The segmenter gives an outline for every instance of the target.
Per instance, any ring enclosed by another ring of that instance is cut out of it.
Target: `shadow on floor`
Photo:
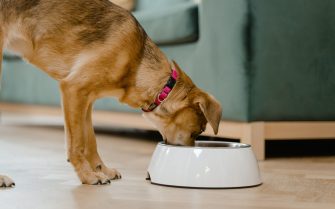
[[[290,140],[266,141],[266,157],[287,157],[318,156],[335,156],[335,139],[324,139],[320,140],[317,139],[313,140]]]

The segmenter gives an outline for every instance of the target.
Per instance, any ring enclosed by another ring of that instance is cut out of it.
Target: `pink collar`
[[[177,80],[179,76],[177,71],[174,69],[173,68],[169,79],[166,84],[158,95],[153,103],[146,109],[142,108],[142,111],[146,112],[150,112],[152,111],[162,103],[168,96],[172,90],[175,85]]]

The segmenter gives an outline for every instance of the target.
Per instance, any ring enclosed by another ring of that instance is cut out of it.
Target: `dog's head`
[[[168,98],[154,111],[149,113],[144,114],[156,127],[158,129],[166,143],[176,145],[194,145],[195,140],[205,129],[208,122],[213,129],[214,133],[217,135],[222,112],[221,106],[215,98],[207,93],[196,87],[191,80],[179,67],[174,61],[174,67],[175,67],[179,73],[179,77],[175,86]]]

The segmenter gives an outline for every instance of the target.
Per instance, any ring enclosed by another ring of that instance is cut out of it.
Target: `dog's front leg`
[[[64,114],[65,124],[65,128],[67,143],[68,158],[74,167],[76,172],[82,183],[87,184],[105,184],[110,183],[109,178],[103,173],[99,171],[94,171],[91,167],[88,161],[85,156],[85,144],[88,139],[88,135],[85,129],[85,125],[87,113],[89,106],[89,93],[83,86],[79,86],[77,82],[71,80],[60,81],[60,86],[62,97],[62,105]]]
[[[4,187],[3,188],[7,187],[11,187],[15,186],[15,184],[13,180],[7,176],[1,175],[0,176],[0,187]]]
[[[93,170],[97,171],[97,172],[101,171],[106,175],[107,175],[110,180],[119,179],[121,178],[121,174],[115,169],[111,168],[109,168],[104,164],[99,155],[97,148],[96,138],[94,132],[94,130],[92,122],[92,103],[91,103],[88,108],[86,119],[85,130],[87,130],[88,138],[86,142],[85,149],[85,155],[90,163]]]

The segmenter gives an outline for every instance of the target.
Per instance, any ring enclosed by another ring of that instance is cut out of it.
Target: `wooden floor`
[[[9,175],[16,181],[16,187],[12,189],[0,189],[0,209],[65,209],[72,208],[85,209],[102,208],[106,209],[111,208],[117,209],[130,208],[152,209],[168,208],[176,209],[201,208],[212,209],[216,208],[241,209],[247,208],[268,209],[300,208],[305,209],[335,209],[335,157],[271,159],[259,163],[264,183],[259,187],[240,189],[216,190],[187,189],[166,187],[154,185],[145,180],[147,167],[156,142],[147,140],[102,134],[98,134],[98,143],[103,157],[108,165],[118,168],[124,177],[107,186],[93,186],[81,185],[71,167],[66,161],[64,146],[63,130],[59,128],[28,126],[2,125],[0,127],[0,173]]]

